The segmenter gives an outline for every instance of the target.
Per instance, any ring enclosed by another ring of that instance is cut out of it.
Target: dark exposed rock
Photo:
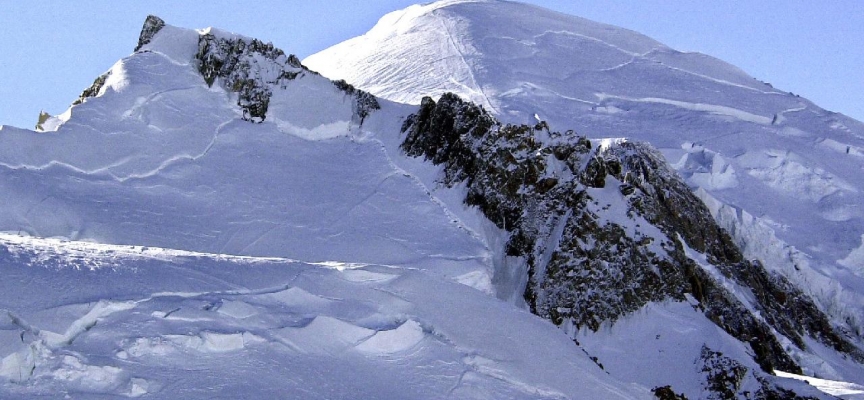
[[[99,93],[104,85],[107,79],[110,75],[110,71],[102,75],[101,75],[94,80],[93,84],[82,92],[78,99],[75,100],[72,105],[77,105],[85,102],[87,98],[96,97]]]
[[[763,378],[756,378],[762,386],[753,397],[756,400],[820,400],[816,397],[806,396],[801,396],[790,390],[779,386],[778,385]],[[826,396],[828,398],[833,398],[833,396]]]
[[[196,58],[199,72],[209,87],[218,82],[226,90],[237,94],[237,104],[243,111],[243,120],[260,123],[266,119],[273,90],[286,89],[289,82],[307,75],[320,75],[305,67],[295,55],[287,55],[279,48],[259,40],[240,37],[219,37],[211,33],[199,34]],[[351,97],[354,121],[361,125],[372,112],[381,108],[377,99],[367,92],[357,89],[344,81],[335,81],[334,85]],[[139,36],[136,52],[151,41],[156,34],[165,27],[165,21],[151,14],[146,19]],[[110,75],[110,71],[97,78],[91,86],[85,89],[73,105],[81,104],[87,99],[98,95]]]
[[[153,15],[148,15],[140,33],[138,43],[134,50],[136,52],[140,50],[144,45],[149,44],[154,36],[165,26],[165,22],[161,19]]]
[[[653,388],[652,391],[655,397],[659,400],[689,400],[685,395],[675,393],[671,386],[667,385],[668,386],[657,387]]]
[[[232,38],[220,38],[208,33],[200,36],[196,58],[199,64],[199,71],[207,84],[211,87],[218,79],[226,90],[237,93],[237,104],[243,111],[243,120],[261,123],[265,120],[273,90],[286,88],[288,83],[307,74],[318,75],[304,67],[296,56],[287,54],[269,43],[264,43],[256,39]],[[336,81],[333,85],[353,97],[353,112],[357,122],[361,124],[372,111],[380,109],[380,105],[375,97],[368,93],[357,89],[343,81]]]
[[[35,129],[38,131],[44,131],[44,126],[43,128],[44,123],[48,121],[52,116],[48,113],[43,110],[44,111],[40,111],[40,112]]]
[[[732,399],[738,397],[738,393],[747,374],[748,368],[742,365],[737,361],[728,357],[725,357],[722,353],[711,350],[707,346],[703,346],[698,361],[700,365],[701,372],[705,378],[704,389],[712,393],[709,398],[714,399]]]
[[[302,72],[302,68],[294,66],[297,58],[286,57],[283,51],[268,43],[264,43],[256,39],[248,41],[241,38],[219,38],[207,32],[199,37],[199,47],[196,58],[199,62],[199,71],[207,84],[212,86],[218,77],[224,88],[238,94],[237,103],[243,111],[243,120],[262,123],[266,117],[273,86],[282,85],[284,81],[294,79]],[[262,63],[258,60],[266,60]]]
[[[157,16],[149,15],[145,20],[144,24],[140,33],[138,43],[134,51],[138,51],[143,46],[149,43],[156,34],[165,26],[165,22]],[[73,105],[77,105],[85,102],[87,98],[96,97],[99,93],[110,75],[110,71],[96,78],[91,86],[84,90],[72,104]]]
[[[704,380],[702,384],[706,399],[712,399],[720,400],[741,398],[746,399],[769,400],[818,400],[814,397],[801,396],[790,390],[781,387],[765,377],[749,373],[748,368],[737,361],[707,347],[703,346],[699,357],[696,361],[699,368],[703,374]],[[758,388],[755,393],[742,389],[746,380],[754,380]]]
[[[409,156],[421,156],[443,167],[442,183],[451,186],[464,181],[467,189],[466,204],[478,207],[490,221],[509,233],[506,254],[524,257],[530,277],[524,296],[533,312],[559,325],[567,322],[594,330],[654,301],[684,301],[687,295],[698,301],[697,308],[726,332],[750,346],[761,369],[769,374],[775,369],[800,373],[800,368],[786,352],[772,328],[803,349],[806,335],[862,361],[861,351],[835,330],[811,299],[780,276],[770,273],[759,263],[746,261],[727,233],[717,225],[707,208],[667,164],[661,155],[648,145],[624,141],[599,148],[586,139],[570,133],[549,132],[548,126],[503,126],[480,107],[464,101],[452,94],[444,94],[438,102],[425,97],[417,113],[405,120],[403,149]],[[758,315],[753,313],[716,279],[728,279],[753,292]],[[713,268],[702,267],[692,254],[700,253]],[[724,373],[736,376],[741,372],[729,364]]]
[[[373,111],[381,108],[377,100],[374,96],[367,92],[357,89],[343,80],[337,80],[332,82],[337,88],[354,97],[353,107],[353,113],[359,120],[359,124],[362,124],[367,116]]]

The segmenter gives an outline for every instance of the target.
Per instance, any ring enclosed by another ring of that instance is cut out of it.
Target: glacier
[[[648,398],[648,389],[607,376],[556,327],[493,296],[491,251],[484,239],[461,221],[443,202],[431,194],[418,175],[434,176],[436,167],[398,155],[400,117],[415,108],[385,101],[369,120],[357,118],[354,100],[361,95],[292,63],[284,53],[269,59],[249,52],[249,65],[260,78],[280,68],[297,74],[272,90],[266,121],[248,121],[237,93],[227,90],[220,76],[210,86],[201,75],[196,57],[205,34],[222,43],[252,43],[252,39],[216,29],[192,30],[164,25],[148,30],[157,19],[148,19],[136,52],[116,63],[65,113],[50,120],[41,132],[0,125],[0,199],[0,267],[3,271],[0,326],[0,397],[155,398],[271,397],[338,398],[572,398]]]

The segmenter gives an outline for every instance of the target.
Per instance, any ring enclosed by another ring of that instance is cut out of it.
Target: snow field
[[[341,269],[289,260],[235,257],[150,248],[164,256],[158,258],[124,253],[126,246],[52,242],[55,249],[88,247],[87,257],[57,255],[50,262],[40,258],[46,246],[42,239],[5,236],[0,242],[0,257],[6,278],[1,285],[5,295],[0,307],[10,316],[3,320],[0,331],[15,344],[4,341],[0,397],[28,398],[63,392],[87,397],[95,395],[207,398],[217,396],[307,396],[311,398],[401,397],[422,398],[501,396],[508,398],[648,398],[645,389],[619,383],[601,371],[554,327],[534,316],[457,282],[415,269],[370,265],[353,269]],[[73,278],[77,289],[60,297],[26,296],[50,288],[60,290]],[[40,325],[47,314],[53,322],[61,313],[67,325],[47,330]]]

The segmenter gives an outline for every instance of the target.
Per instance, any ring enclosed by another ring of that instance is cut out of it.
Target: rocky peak
[[[140,33],[138,43],[134,50],[136,52],[140,50],[144,45],[149,44],[153,37],[165,26],[165,22],[159,17],[152,15],[148,15]]]
[[[287,88],[291,81],[309,75],[324,80],[319,74],[306,68],[295,55],[286,53],[272,44],[259,40],[212,29],[197,32],[197,51],[194,55],[194,61],[201,76],[208,87],[218,83],[226,91],[236,94],[236,104],[242,111],[242,120],[261,123],[266,119],[271,97],[274,91]],[[372,111],[380,109],[380,105],[375,97],[343,81],[328,81],[353,99],[354,118],[360,125]],[[146,19],[140,33],[135,52],[139,52],[155,38],[167,25],[163,20],[150,14]],[[110,75],[110,71],[95,79],[93,84],[82,92],[73,105],[81,104],[89,98],[98,96]]]

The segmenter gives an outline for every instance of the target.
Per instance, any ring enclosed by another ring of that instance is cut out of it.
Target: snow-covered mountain
[[[304,59],[304,64],[333,79],[344,79],[358,87],[385,98],[417,105],[423,97],[452,92],[481,105],[504,122],[533,124],[542,119],[554,130],[572,129],[591,138],[623,137],[655,145],[705,203],[721,226],[730,232],[746,258],[761,261],[769,270],[777,272],[812,296],[836,326],[860,339],[864,328],[864,260],[861,256],[864,227],[864,123],[822,109],[807,100],[750,77],[740,69],[704,54],[679,52],[635,32],[516,2],[489,0],[454,0],[414,6],[384,16],[371,31]],[[845,374],[830,368],[814,367],[813,374],[839,379]],[[844,377],[864,381],[859,372]]]
[[[404,156],[398,151],[401,120],[417,108],[378,100],[341,82],[332,82],[304,68],[295,58],[261,41],[213,29],[198,31],[173,27],[152,16],[145,24],[135,53],[117,62],[62,115],[43,119],[43,132],[0,126],[0,231],[7,231],[0,240],[0,398],[76,397],[227,398],[564,398],[647,398],[650,389],[610,377],[553,325],[493,296],[491,249],[429,192],[415,173],[433,176],[438,167]]]
[[[0,264],[5,278],[0,283],[0,397],[115,396],[166,398],[261,397],[353,398],[681,398],[829,398],[826,394],[799,380],[807,374],[838,381],[861,382],[863,355],[858,337],[786,277],[745,258],[731,236],[715,222],[709,209],[650,145],[623,139],[589,139],[540,121],[515,126],[458,96],[431,90],[419,106],[380,99],[343,81],[328,80],[269,43],[216,29],[187,30],[148,17],[133,54],[117,62],[61,116],[40,116],[39,132],[0,125]],[[416,19],[452,7],[483,6],[516,19],[521,4],[446,2],[407,10]],[[861,392],[855,383],[813,381],[832,394]]]
[[[589,137],[622,137],[649,142],[661,150],[669,161],[706,202],[719,222],[730,231],[749,259],[757,259],[808,290],[835,321],[860,334],[864,329],[864,262],[862,242],[864,231],[864,123],[827,111],[802,98],[755,79],[733,66],[703,54],[678,52],[639,33],[516,2],[489,0],[457,0],[414,6],[384,16],[371,31],[307,58],[304,64],[334,79],[343,79],[373,94],[396,101],[418,104],[423,96],[437,97],[450,91],[483,106],[504,122],[535,123],[535,117],[548,122],[553,129],[572,129]]]

